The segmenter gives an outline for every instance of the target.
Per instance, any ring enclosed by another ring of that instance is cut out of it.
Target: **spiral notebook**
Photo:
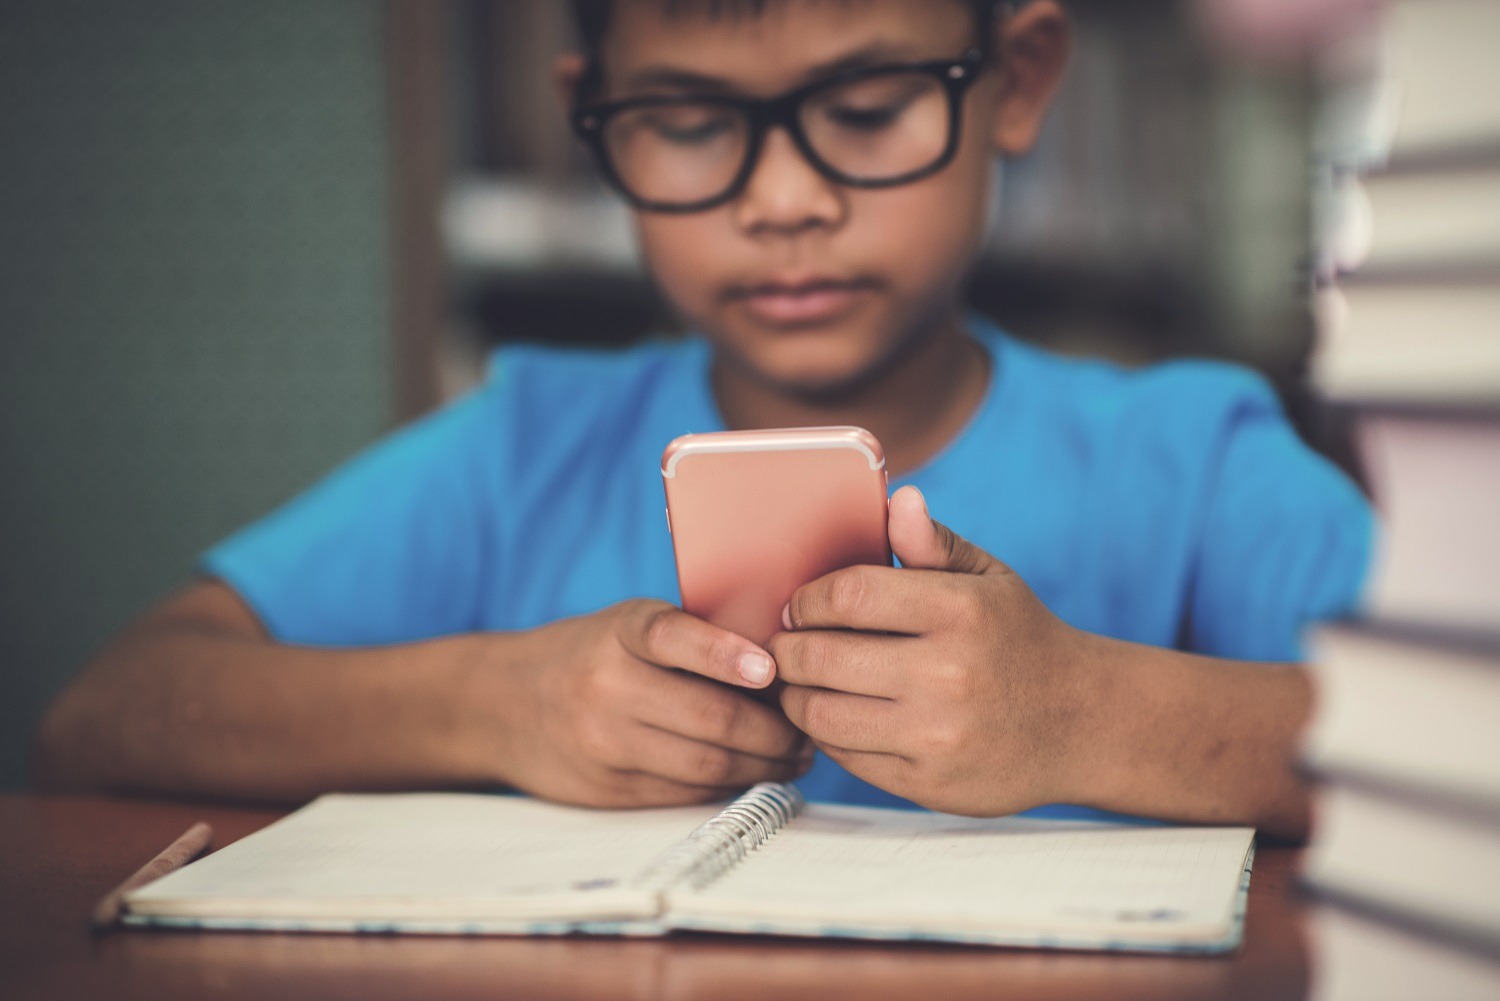
[[[1239,944],[1253,849],[1253,830],[1014,818],[974,819],[931,813],[806,803],[792,785],[762,784],[726,806],[611,812],[570,808],[512,796],[465,794],[331,795],[126,897],[123,922],[134,925],[260,930],[400,933],[661,935],[677,930],[1137,951],[1220,952]]]

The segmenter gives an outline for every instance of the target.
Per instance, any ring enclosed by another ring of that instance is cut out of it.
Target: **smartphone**
[[[840,426],[689,434],[673,440],[664,451],[661,465],[683,609],[762,645],[782,628],[782,609],[799,587],[835,570],[858,564],[892,565],[887,532],[887,474],[882,448],[873,435],[859,427]]]

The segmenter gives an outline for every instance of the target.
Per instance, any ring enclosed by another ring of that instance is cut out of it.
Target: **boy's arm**
[[[735,660],[749,645],[659,602],[631,602],[526,633],[463,635],[395,646],[337,649],[288,646],[269,638],[252,612],[223,583],[205,582],[166,602],[113,641],[55,702],[39,731],[35,771],[38,783],[48,788],[206,795],[293,802],[330,790],[397,789],[509,785],[555,799],[601,806],[694,803],[761,780],[788,778],[804,766],[803,739],[776,714],[736,691],[670,667],[735,681]]]
[[[454,695],[473,683],[474,644],[467,638],[349,651],[283,646],[270,640],[253,614],[226,585],[204,582],[169,600],[114,639],[52,705],[39,730],[35,775],[45,787],[199,794],[261,800],[301,800],[324,790],[494,782],[493,745],[463,732],[472,723],[456,711],[467,703]]]
[[[1299,665],[1254,663],[1217,659],[1081,633],[1084,643],[1081,654],[1092,666],[1098,684],[1086,733],[1072,762],[1074,801],[1102,809],[1192,823],[1252,825],[1272,836],[1298,841],[1308,836],[1310,790],[1295,767],[1302,731],[1311,714],[1312,692],[1308,675]]]
[[[1055,617],[1008,567],[931,520],[917,492],[904,488],[891,501],[891,537],[904,569],[863,567],[831,574],[797,592],[787,610],[790,629],[769,644],[787,687],[781,701],[790,718],[843,766],[876,785],[930,807],[957,813],[996,816],[1055,801],[1179,821],[1254,825],[1275,836],[1300,839],[1308,828],[1308,794],[1294,767],[1298,735],[1310,712],[1309,683],[1299,667],[1226,661],[1118,641],[1076,630]]]

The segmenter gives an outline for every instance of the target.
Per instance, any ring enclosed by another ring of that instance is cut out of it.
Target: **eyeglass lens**
[[[943,83],[928,73],[899,71],[828,86],[808,94],[798,109],[797,126],[824,172],[831,171],[839,179],[879,183],[922,171],[940,160],[949,142],[950,97]],[[613,167],[623,186],[639,199],[666,204],[689,204],[719,197],[732,187],[750,154],[752,127],[743,109],[725,103],[686,101],[629,108],[611,117],[604,131],[604,144]]]

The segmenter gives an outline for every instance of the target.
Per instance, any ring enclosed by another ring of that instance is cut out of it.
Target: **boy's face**
[[[979,246],[987,211],[993,155],[1006,144],[1003,122],[1017,115],[1003,72],[989,71],[968,91],[962,110],[960,142],[953,160],[936,174],[901,186],[875,189],[848,188],[818,174],[779,127],[768,132],[749,182],[738,196],[719,207],[683,214],[637,212],[637,227],[645,259],[661,287],[689,322],[713,340],[723,361],[769,388],[802,397],[829,397],[859,387],[954,315],[964,279]],[[831,67],[956,59],[977,46],[973,9],[959,0],[781,0],[756,13],[709,13],[709,5],[680,5],[673,11],[661,0],[617,0],[602,52],[607,100],[652,94],[719,93],[771,97],[828,75]]]

